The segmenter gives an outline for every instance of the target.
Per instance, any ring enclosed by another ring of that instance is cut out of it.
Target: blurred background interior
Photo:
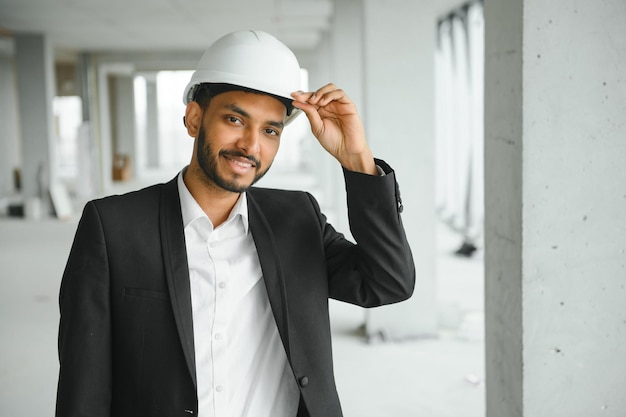
[[[374,155],[388,161],[397,172],[405,208],[402,214],[419,273],[415,296],[409,302],[368,311],[331,302],[337,382],[346,416],[512,417],[525,416],[626,415],[626,401],[620,395],[572,377],[571,369],[587,377],[608,376],[611,387],[626,385],[626,365],[611,366],[597,358],[626,355],[624,294],[626,233],[626,179],[622,165],[626,150],[626,25],[626,1],[606,1],[601,5],[561,0],[549,3],[540,1],[376,0],[137,0],[0,0],[0,355],[0,416],[53,416],[57,373],[56,345],[58,285],[83,204],[92,198],[129,191],[173,178],[189,161],[193,141],[184,131],[182,92],[204,49],[218,37],[233,30],[260,29],[275,35],[295,52],[302,67],[302,90],[314,90],[331,81],[343,88],[359,107]],[[335,227],[349,234],[341,169],[316,143],[303,116],[285,130],[277,160],[259,185],[312,191]],[[563,405],[553,398],[559,398],[578,398],[572,405]],[[598,286],[587,284],[590,275],[599,281]],[[600,333],[607,343],[598,349]]]

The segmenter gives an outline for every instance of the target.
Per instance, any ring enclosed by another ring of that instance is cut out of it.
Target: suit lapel
[[[195,386],[196,384],[195,355],[194,349],[192,308],[188,266],[181,210],[176,177],[163,186],[161,194],[160,213],[161,244],[165,270],[175,320],[187,364]]]
[[[166,277],[176,324],[178,329],[179,336],[187,364],[195,386],[196,384],[195,355],[193,333],[193,320],[188,266],[183,225],[176,177],[162,187],[160,206],[160,217],[161,243]],[[267,217],[253,197],[254,192],[248,192],[249,225],[257,250],[270,303],[275,319],[288,359],[291,360],[289,337],[289,320],[287,312],[286,288],[277,252],[273,233],[269,224]]]
[[[287,306],[286,289],[280,261],[278,255],[273,233],[266,216],[253,196],[253,191],[247,193],[248,201],[249,226],[257,251],[269,300],[275,319],[288,359],[291,360],[290,346],[289,341],[289,317],[287,313]]]

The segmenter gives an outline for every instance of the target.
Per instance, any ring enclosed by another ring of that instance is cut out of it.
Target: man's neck
[[[198,204],[208,217],[215,228],[227,220],[233,208],[237,202],[241,194],[225,190],[213,184],[208,184],[200,179],[197,173],[191,172],[190,166],[183,174],[183,180],[187,188]]]

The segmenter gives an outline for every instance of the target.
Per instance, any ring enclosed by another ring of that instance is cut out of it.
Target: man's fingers
[[[301,109],[307,117],[310,123],[313,133],[317,135],[321,131],[322,121],[320,116],[318,112],[318,106],[298,100],[293,102],[294,107]]]
[[[292,97],[299,101],[315,105],[319,107],[326,105],[332,101],[336,100],[341,101],[346,96],[342,89],[338,89],[334,84],[330,83],[313,92],[307,92],[299,91],[292,93]]]
[[[292,93],[291,94],[291,95],[295,100],[306,103],[310,100],[314,93],[310,92],[297,91]]]

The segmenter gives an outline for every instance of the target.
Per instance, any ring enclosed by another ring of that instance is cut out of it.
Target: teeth
[[[253,166],[252,163],[244,161],[238,160],[236,160],[229,158],[230,161],[242,167],[248,168]]]

